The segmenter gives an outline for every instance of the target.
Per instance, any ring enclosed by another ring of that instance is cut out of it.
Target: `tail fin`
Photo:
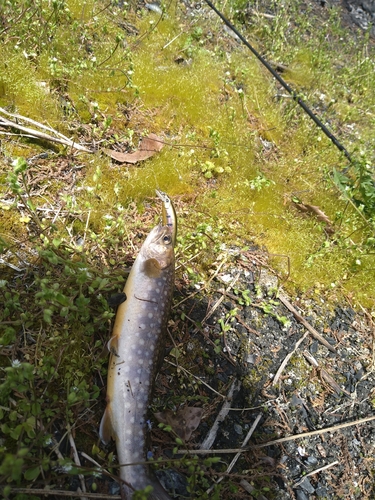
[[[154,488],[150,496],[149,495],[149,500],[173,500],[170,496],[165,490],[160,483],[156,478],[152,478],[150,483],[153,488]]]
[[[148,500],[173,500],[161,485],[159,481],[154,477],[148,477],[148,485],[153,487],[152,493],[148,496]],[[132,495],[134,491],[132,488],[123,484],[121,490],[121,496],[123,500],[127,500],[132,498]]]

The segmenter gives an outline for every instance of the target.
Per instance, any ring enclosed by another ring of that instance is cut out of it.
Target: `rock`
[[[311,494],[312,494],[315,492],[315,488],[312,485],[309,479],[307,478],[306,477],[303,481],[299,486],[305,490],[307,492]]]
[[[309,500],[309,498],[306,494],[302,489],[298,489],[296,490],[295,491],[296,495],[296,499],[299,500]]]

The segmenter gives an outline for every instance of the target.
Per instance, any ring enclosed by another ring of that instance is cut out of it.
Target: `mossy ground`
[[[123,266],[130,264],[143,237],[159,218],[159,208],[155,208],[155,187],[166,191],[177,204],[179,221],[180,283],[204,284],[219,265],[223,246],[244,248],[252,243],[267,248],[273,266],[285,277],[289,258],[291,275],[284,285],[290,293],[316,297],[335,305],[348,298],[353,306],[373,307],[375,294],[374,237],[374,190],[364,165],[374,162],[374,46],[365,34],[348,34],[340,24],[337,10],[330,8],[323,23],[299,0],[274,7],[273,17],[245,15],[245,6],[232,1],[225,5],[226,14],[239,25],[252,44],[274,65],[286,66],[283,76],[353,153],[357,163],[341,183],[335,181],[349,165],[344,157],[246,49],[238,43],[209,10],[173,2],[165,6],[163,17],[138,5],[117,6],[95,1],[60,0],[56,2],[23,0],[9,3],[0,16],[2,55],[0,62],[0,106],[11,112],[28,117],[98,149],[95,154],[82,154],[63,147],[18,136],[16,131],[2,127],[0,155],[0,240],[2,256],[7,263],[27,270],[16,278],[9,267],[2,266],[1,286],[3,301],[1,340],[7,356],[15,339],[18,346],[14,358],[37,362],[33,375],[17,364],[8,367],[2,387],[7,398],[22,380],[28,392],[33,386],[32,404],[42,404],[42,380],[56,372],[62,381],[60,392],[46,390],[57,414],[61,400],[67,400],[66,420],[72,422],[81,409],[95,407],[98,393],[96,384],[105,365],[97,352],[109,336],[111,314],[104,295],[121,288],[124,277]],[[118,164],[103,153],[102,148],[137,149],[139,138],[153,131],[165,140],[163,151],[137,166]],[[25,425],[14,434],[6,427],[8,453],[23,453],[35,437]],[[27,464],[28,478],[37,477],[32,451],[16,476],[3,463],[2,476],[19,480]],[[294,200],[318,207],[332,223],[333,233],[327,233],[325,223],[312,213],[300,213]],[[30,159],[48,151],[48,157],[31,161],[23,173],[11,164],[18,157]],[[73,360],[69,368],[56,354],[56,344],[65,342],[63,358]],[[27,411],[20,396],[18,414],[11,413],[14,420]],[[95,352],[95,370],[91,370],[91,344]],[[25,442],[16,443],[20,435],[30,432]],[[42,351],[40,330],[46,347]]]

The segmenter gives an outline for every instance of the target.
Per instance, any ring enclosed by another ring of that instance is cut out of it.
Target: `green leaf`
[[[26,480],[31,481],[35,480],[39,475],[40,473],[40,467],[38,466],[36,467],[35,467],[28,469],[24,472],[24,476]]]

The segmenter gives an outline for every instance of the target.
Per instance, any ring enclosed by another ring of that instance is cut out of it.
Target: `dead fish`
[[[150,474],[147,464],[141,464],[147,459],[146,437],[148,428],[147,419],[147,412],[150,402],[152,389],[163,349],[163,340],[170,308],[174,284],[174,275],[175,267],[173,226],[159,224],[151,231],[143,244],[131,270],[124,289],[127,300],[118,306],[112,336],[108,344],[110,355],[107,386],[107,406],[100,425],[100,436],[103,443],[108,443],[111,437],[115,440],[120,467],[121,491],[123,499],[131,499],[135,490],[143,489],[150,484],[153,488],[149,500],[171,500],[156,478]]]

